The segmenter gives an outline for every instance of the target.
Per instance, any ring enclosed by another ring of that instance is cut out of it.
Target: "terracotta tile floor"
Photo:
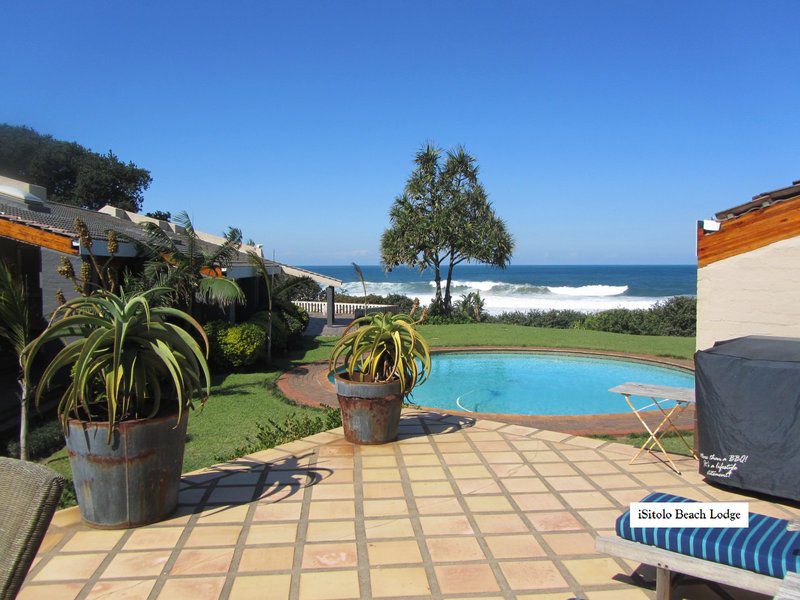
[[[632,447],[485,420],[474,420],[419,411],[406,411],[402,420],[400,441],[384,446],[353,447],[335,430],[185,476],[177,513],[162,523],[131,531],[92,531],[81,524],[76,508],[58,512],[20,599],[237,599],[455,598],[598,599],[653,598],[643,579],[629,577],[638,566],[595,553],[595,536],[613,533],[614,520],[629,502],[657,489],[674,491],[699,500],[730,499],[737,495],[704,484],[691,458],[675,457],[684,474],[680,477],[651,456],[639,464],[629,465]],[[796,509],[758,500],[753,508],[779,516],[794,516]],[[712,588],[694,583],[678,595],[689,598],[717,598]],[[653,573],[640,568],[645,580]]]

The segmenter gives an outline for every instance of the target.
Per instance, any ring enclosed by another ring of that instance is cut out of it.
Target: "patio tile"
[[[570,513],[565,511],[557,511],[553,512],[526,513],[527,518],[530,520],[534,528],[538,531],[556,531],[579,530],[583,528],[579,521]]]
[[[534,463],[534,467],[538,474],[543,477],[558,476],[575,475],[580,474],[573,467],[566,463],[562,462],[558,462],[556,463]]]
[[[641,590],[628,587],[629,588],[620,588],[612,590],[605,590],[591,591],[587,592],[587,600],[649,600],[651,596]]]
[[[627,474],[617,473],[619,474],[593,475],[588,476],[599,488],[609,490],[616,489],[635,488],[641,491],[642,489],[640,484]]]
[[[392,541],[372,541],[368,543],[367,548],[370,565],[375,566],[398,564],[409,564],[422,563],[422,557],[416,540],[394,540]]]
[[[605,584],[613,582],[613,577],[623,571],[613,558],[602,557],[604,558],[598,558],[578,560],[566,560],[562,561],[564,565],[569,571],[579,584],[584,586]]]
[[[250,486],[226,487],[221,487],[217,486],[211,493],[209,497],[208,502],[220,504],[241,503],[247,503],[254,499],[254,487]]]
[[[520,562],[502,562],[498,564],[512,590],[539,590],[568,588],[568,585],[553,562],[549,560],[536,560]]]
[[[436,455],[430,454],[421,454],[419,455],[412,455],[404,456],[404,462],[407,467],[426,466],[438,466],[441,464],[439,459]]]
[[[295,542],[297,534],[297,523],[264,523],[260,523],[251,525],[246,541],[246,545],[291,543]]]
[[[362,485],[363,495],[365,499],[402,498],[405,494],[401,483],[395,482],[388,482],[384,483],[363,483]]]
[[[454,562],[484,560],[485,556],[476,539],[472,537],[454,537],[452,538],[435,538],[427,540],[427,544],[431,557],[434,562]]]
[[[523,451],[523,455],[528,462],[534,466],[542,464],[553,463],[560,463],[563,459],[555,452],[544,447],[529,451]]]
[[[577,555],[584,554],[595,554],[594,544],[596,539],[591,534],[583,532],[570,533],[546,533],[541,536],[552,551],[561,556]]]
[[[408,507],[405,499],[382,499],[380,500],[366,500],[363,504],[363,512],[366,517],[380,517],[398,515],[404,515],[408,514]]]
[[[511,512],[515,510],[504,495],[474,495],[472,496],[465,496],[464,500],[472,513],[501,512]]]
[[[411,486],[414,497],[443,496],[453,496],[454,492],[449,482],[445,481],[431,481],[429,482],[412,482]]]
[[[420,517],[420,524],[425,535],[469,535],[474,533],[473,530],[466,517],[462,516],[451,516],[424,516]]]
[[[302,501],[305,492],[308,488],[297,485],[278,483],[274,483],[265,486],[257,496],[255,500],[259,502],[297,502]]]
[[[430,497],[426,498],[420,498],[416,499],[417,509],[420,515],[453,514],[462,514],[464,511],[458,499],[454,497]]]
[[[400,473],[398,469],[394,468],[395,469],[365,469],[362,473],[362,480],[365,482],[395,482],[400,480]]]
[[[30,584],[23,587],[15,600],[40,600],[43,598],[51,598],[59,600],[74,600],[81,591],[85,583],[58,583],[56,584]]]
[[[306,544],[303,549],[302,568],[307,569],[323,568],[328,569],[334,568],[353,567],[357,567],[357,551],[355,542],[341,542],[339,543],[313,544]]]
[[[411,481],[435,481],[448,479],[443,468],[439,466],[430,466],[426,467],[422,466],[423,467],[407,467],[406,469],[408,476]]]
[[[238,572],[256,572],[290,570],[292,568],[295,549],[295,546],[277,546],[279,547],[255,548],[245,548],[242,553],[238,567]]]
[[[466,465],[462,466],[453,466],[449,467],[452,476],[457,480],[462,479],[487,478],[491,477],[491,473],[484,465]]]
[[[481,464],[482,461],[478,455],[471,451],[469,452],[463,452],[443,453],[443,459],[444,463],[450,466],[462,465]]]
[[[355,524],[351,521],[316,521],[314,522],[309,522],[305,541],[312,542],[355,540]]]
[[[186,547],[202,547],[225,546],[231,546],[237,543],[242,527],[237,525],[207,525],[205,526],[198,526],[194,528],[185,544]]]
[[[375,456],[363,456],[361,460],[362,464],[362,468],[366,469],[375,468],[392,468],[397,467],[397,461],[395,456],[391,455],[379,455]]]
[[[156,576],[160,575],[166,564],[171,554],[171,550],[163,550],[161,551],[137,552],[128,552],[120,553],[113,557],[110,563],[100,575],[100,579],[130,577],[141,577]]]
[[[345,500],[343,501],[328,501],[320,503],[312,503],[309,513],[309,519],[314,520],[351,519],[355,519],[355,504],[354,500]]]
[[[444,594],[466,594],[498,592],[500,588],[489,564],[479,564],[444,566],[436,566],[434,569],[439,586]]]
[[[482,514],[474,515],[474,519],[482,534],[487,534],[517,533],[530,531],[519,515],[512,513],[498,515],[486,515]]]
[[[181,551],[172,567],[169,573],[177,575],[200,575],[223,574],[228,572],[233,556],[233,548],[220,548],[218,549],[185,549]]]
[[[240,523],[244,521],[247,516],[251,504],[241,504],[239,505],[225,505],[209,506],[199,513],[198,523],[205,524]]]
[[[512,498],[522,511],[553,510],[563,508],[563,505],[558,496],[551,493],[532,493],[530,494],[512,494]]]
[[[601,492],[595,491],[589,492],[565,492],[560,495],[569,505],[576,509],[604,508],[613,506],[613,503],[604,496]]]
[[[401,518],[397,519],[369,519],[364,522],[367,540],[394,538],[414,537],[414,533],[411,521],[407,518]]]
[[[530,466],[523,464],[490,464],[490,467],[496,476],[503,478],[519,478],[536,477],[536,475],[533,471]]]
[[[521,535],[486,536],[485,540],[494,557],[498,559],[521,558],[533,558],[545,556],[545,552],[540,545],[531,534],[524,534]]]
[[[252,486],[256,484],[262,476],[264,469],[257,469],[231,474],[219,479],[218,486]]]
[[[494,479],[485,478],[483,479],[462,479],[456,482],[459,491],[463,494],[498,494],[502,493],[498,484]]]
[[[33,579],[36,582],[67,580],[88,579],[95,571],[106,557],[106,553],[92,553],[90,554],[68,554],[56,556],[50,559]]]
[[[341,571],[303,572],[300,577],[300,583],[299,596],[300,600],[335,600],[356,598],[360,596],[358,576],[357,571],[353,570]]]
[[[475,441],[474,444],[477,449],[486,455],[495,452],[512,452],[512,447],[505,441],[499,440],[497,441]]]
[[[228,600],[284,600],[289,597],[291,582],[291,575],[287,574],[273,575],[237,576],[233,584]]]
[[[593,491],[596,489],[589,480],[581,476],[563,476],[559,477],[549,477],[546,482],[553,487],[557,491]]]
[[[622,511],[618,509],[614,509],[612,510],[583,510],[579,511],[580,516],[589,523],[590,526],[596,529],[609,529],[614,528],[617,519],[620,515]]]
[[[158,600],[185,600],[190,597],[193,600],[217,600],[220,594],[225,581],[225,577],[203,577],[199,578],[168,579],[165,583],[158,597]]]
[[[618,466],[611,462],[603,460],[594,460],[596,461],[576,462],[575,465],[579,470],[586,474],[591,476],[600,475],[606,475],[619,474],[621,471]]]
[[[378,598],[382,597],[411,596],[419,596],[430,597],[431,592],[424,568],[420,567],[390,567],[370,569],[370,575],[372,596]]]
[[[123,550],[140,550],[169,549],[174,548],[184,531],[184,527],[170,527],[146,528],[133,529],[130,536],[123,546]]]
[[[314,474],[319,476],[311,482],[314,485],[325,484],[350,483],[354,481],[354,469],[336,469],[330,472],[327,472],[323,469]]]
[[[111,581],[101,581],[95,584],[86,596],[86,600],[146,600],[155,584],[156,579],[141,579],[139,580]],[[51,597],[61,600],[62,596],[57,595]]]
[[[256,503],[253,518],[253,522],[266,521],[295,521],[300,518],[302,510],[302,503],[296,502],[264,503]]]
[[[354,456],[334,456],[320,457],[315,464],[314,471],[324,478],[327,474],[327,471],[333,471],[341,469],[354,469],[355,461]]]
[[[533,476],[535,477],[515,478],[503,479],[502,484],[510,493],[524,493],[547,492],[548,488],[540,478]]]
[[[125,531],[121,530],[90,530],[88,531],[77,531],[62,547],[62,551],[67,552],[78,552],[109,551],[117,544],[122,537]]]

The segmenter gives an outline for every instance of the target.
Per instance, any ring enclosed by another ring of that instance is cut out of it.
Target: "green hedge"
[[[209,338],[211,364],[216,368],[222,370],[228,370],[252,365],[264,356],[267,338],[265,329],[253,323],[245,323],[234,325],[221,321],[208,322],[204,327]]]

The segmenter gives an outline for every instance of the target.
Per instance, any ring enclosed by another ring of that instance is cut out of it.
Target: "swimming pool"
[[[415,390],[410,400],[415,404],[427,407],[472,412],[531,415],[568,415],[625,413],[631,411],[621,395],[608,393],[608,389],[625,382],[638,382],[658,385],[694,387],[694,375],[689,371],[632,360],[559,353],[496,352],[468,353],[434,353],[431,375],[427,382]]]

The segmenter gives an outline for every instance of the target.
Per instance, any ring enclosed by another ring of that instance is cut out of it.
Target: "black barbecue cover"
[[[716,343],[712,348],[695,354],[698,447],[700,454],[700,471],[708,480],[729,486],[800,501],[800,339],[758,336],[749,336]]]

